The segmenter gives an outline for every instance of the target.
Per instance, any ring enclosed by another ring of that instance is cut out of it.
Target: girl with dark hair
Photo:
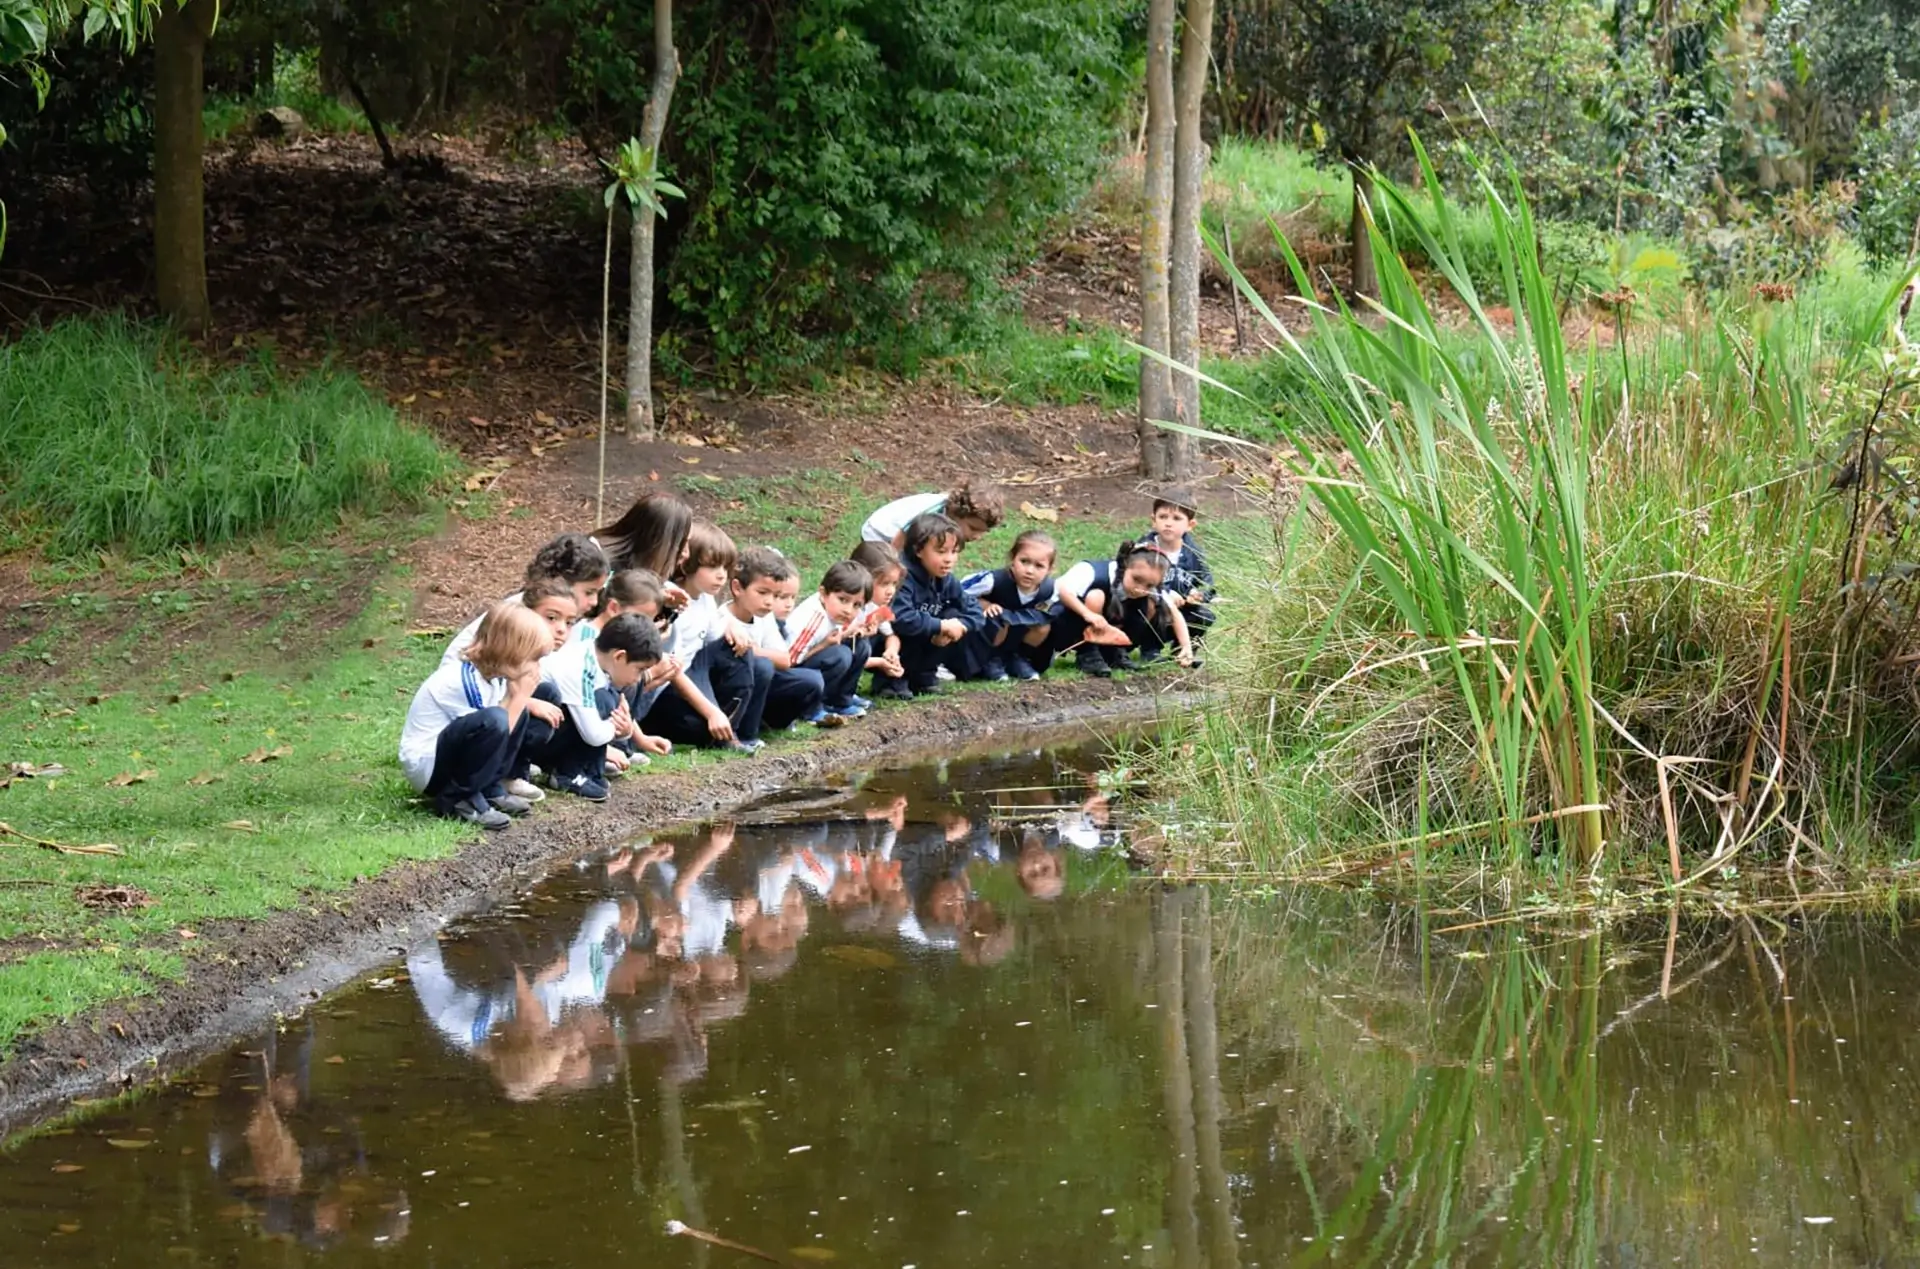
[[[1180,665],[1194,665],[1190,633],[1178,606],[1164,592],[1168,559],[1153,547],[1129,540],[1121,543],[1113,560],[1082,561],[1063,573],[1055,584],[1056,602],[1050,619],[1055,652],[1076,651],[1076,666],[1091,677],[1109,677],[1114,670],[1125,668],[1129,646],[1140,648],[1144,660],[1156,658],[1169,642],[1175,644]],[[1112,637],[1117,633],[1126,635],[1125,642]]]

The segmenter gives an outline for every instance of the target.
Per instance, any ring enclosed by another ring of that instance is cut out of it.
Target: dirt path
[[[907,711],[891,712],[799,751],[692,772],[621,781],[611,802],[600,808],[569,801],[529,823],[472,843],[451,859],[406,865],[307,907],[254,922],[202,927],[203,945],[183,982],[164,986],[156,993],[25,1037],[0,1068],[0,1138],[41,1122],[77,1100],[107,1096],[165,1079],[216,1047],[257,1031],[279,1016],[296,1014],[324,995],[393,957],[449,919],[524,890],[563,860],[696,819],[709,818],[780,788],[1021,735],[1051,731],[1059,740],[1103,734],[1192,704],[1184,679],[1157,677],[1149,681],[1073,680],[949,698]]]

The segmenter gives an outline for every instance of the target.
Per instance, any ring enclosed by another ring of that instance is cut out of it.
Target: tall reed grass
[[[194,544],[219,544],[269,529],[294,536],[323,528],[344,509],[373,512],[420,502],[450,470],[450,457],[429,435],[402,422],[393,410],[348,375],[329,371],[289,378],[265,362],[231,369],[214,368],[160,330],[110,315],[33,329],[0,349],[0,528],[17,543],[42,543],[51,553],[71,556],[113,547],[151,554]]]
[[[1436,855],[1506,866],[1542,861],[1563,875],[1620,864],[1688,880],[1756,845],[1802,862],[1831,862],[1865,841],[1910,840],[1914,779],[1901,759],[1916,729],[1906,524],[1920,512],[1907,462],[1916,396],[1915,352],[1890,324],[1900,284],[1853,308],[1801,299],[1686,316],[1671,324],[1569,349],[1533,218],[1520,191],[1483,178],[1483,215],[1493,227],[1504,305],[1482,295],[1455,217],[1424,154],[1425,190],[1381,183],[1374,226],[1382,296],[1366,313],[1305,305],[1312,334],[1297,339],[1259,300],[1304,385],[1282,412],[1274,488],[1298,493],[1276,515],[1273,542],[1243,545],[1213,656],[1228,701],[1162,747],[1167,786],[1193,791],[1168,811],[1169,827],[1225,821],[1228,831],[1188,834],[1197,859],[1282,871],[1391,855],[1421,867]],[[1403,261],[1410,245],[1435,268],[1470,329],[1463,337]]]

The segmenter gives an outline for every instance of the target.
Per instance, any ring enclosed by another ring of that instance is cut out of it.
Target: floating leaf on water
[[[84,1171],[84,1165],[63,1162],[52,1166],[51,1171],[57,1174],[69,1174]]]
[[[1804,1222],[1810,1225],[1824,1225],[1832,1223],[1834,1218],[1830,1216],[1809,1216],[1802,1218]]]
[[[337,1054],[329,1056],[325,1059],[325,1063],[331,1065],[337,1065],[344,1064],[347,1059],[342,1055]]]
[[[795,1258],[800,1260],[824,1263],[837,1259],[837,1253],[829,1248],[807,1245],[794,1247],[789,1249],[789,1254]]]
[[[824,948],[822,955],[843,964],[867,969],[884,969],[896,967],[900,962],[898,957],[881,949],[857,944],[840,944]]]
[[[135,1150],[147,1148],[154,1143],[148,1139],[120,1138],[108,1138],[108,1144],[112,1147],[125,1150]]]
[[[203,1086],[194,1089],[190,1095],[196,1098],[213,1098],[220,1096],[220,1089],[216,1086]]]
[[[64,1234],[71,1234],[79,1232],[83,1226],[77,1223],[62,1223],[55,1226],[57,1232]]]

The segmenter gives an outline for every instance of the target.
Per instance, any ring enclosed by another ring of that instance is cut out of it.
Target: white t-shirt
[[[1056,580],[1056,595],[1064,593],[1083,600],[1087,594],[1094,586],[1096,578],[1094,564],[1089,561],[1082,561],[1075,564]],[[1172,602],[1165,591],[1150,592],[1159,599],[1163,606],[1171,606]],[[1112,582],[1112,590],[1124,594],[1117,571]]]
[[[911,495],[889,502],[871,514],[861,527],[862,540],[889,544],[913,520],[924,513],[945,511],[949,495],[943,492]]]
[[[508,686],[506,679],[485,679],[467,661],[458,660],[440,665],[418,689],[408,711],[398,751],[403,772],[416,791],[424,791],[432,777],[439,735],[450,723],[477,709],[500,705],[507,698]]]
[[[440,663],[443,667],[458,662],[461,655],[476,639],[479,627],[485,615],[484,611],[459,631],[445,650]],[[518,605],[524,603],[523,592],[517,592],[504,598],[501,602]]]
[[[786,652],[787,640],[780,630],[777,620],[770,613],[756,618],[747,627],[749,638],[755,648],[771,652]]]
[[[569,641],[565,646],[541,660],[542,680],[553,684],[582,739],[589,747],[610,744],[616,735],[612,720],[601,716],[595,697],[596,691],[611,686],[610,680],[599,664],[595,642]]]
[[[703,594],[691,599],[674,622],[669,632],[666,651],[688,665],[706,644],[724,636],[731,618],[723,611],[714,596]]]
[[[826,612],[819,591],[800,602],[788,619],[787,626],[789,634],[787,648],[794,662],[799,663],[813,650],[843,627]]]

